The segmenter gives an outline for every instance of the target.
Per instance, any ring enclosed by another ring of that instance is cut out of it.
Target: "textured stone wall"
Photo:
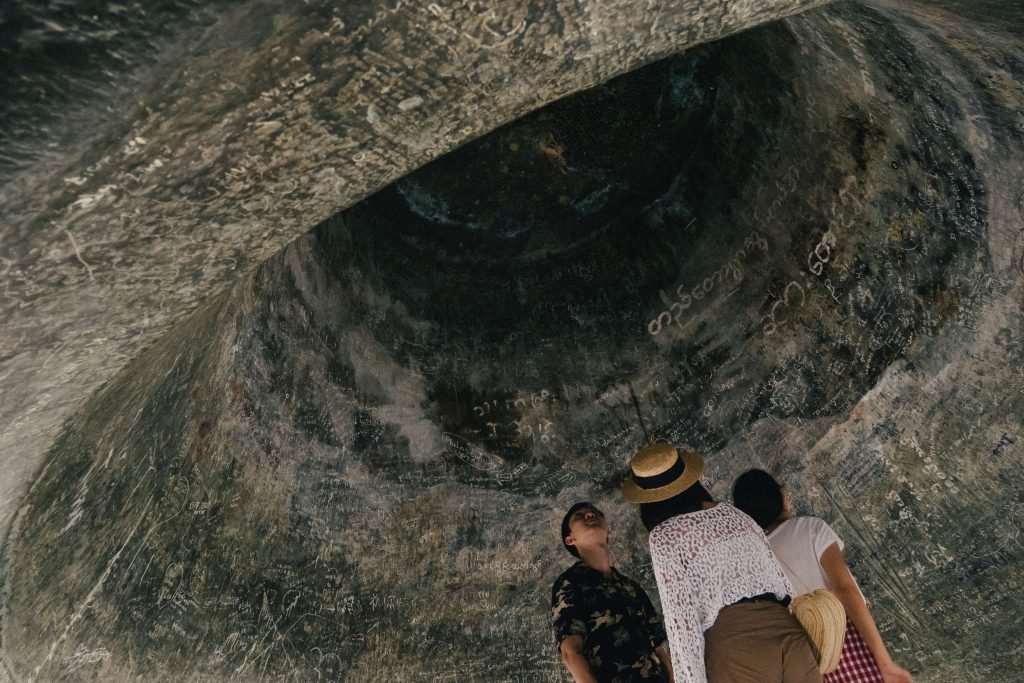
[[[570,562],[556,538],[562,510],[577,499],[592,499],[610,514],[617,565],[653,589],[640,522],[616,494],[628,456],[645,439],[629,394],[633,387],[647,431],[706,452],[711,490],[724,498],[735,475],[754,465],[780,474],[800,509],[833,521],[894,655],[922,681],[1014,681],[1024,661],[1016,636],[1020,599],[1024,302],[1024,148],[1021,22],[999,6],[867,5],[842,2],[689,50],[538,110],[403,178],[335,216],[301,178],[323,141],[293,123],[266,132],[294,154],[276,170],[250,176],[226,199],[196,195],[182,203],[160,193],[201,191],[154,176],[143,199],[126,193],[108,201],[230,217],[238,229],[196,240],[195,252],[139,247],[138,264],[161,261],[176,274],[146,296],[166,297],[166,312],[140,294],[137,271],[91,324],[110,334],[87,363],[42,354],[43,306],[72,330],[84,316],[74,284],[10,314],[35,355],[7,357],[4,410],[25,425],[41,410],[76,409],[58,433],[38,427],[15,449],[20,428],[7,427],[5,458],[48,452],[25,492],[2,551],[3,662],[12,680],[567,680],[548,631],[550,581]],[[606,78],[701,38],[674,37],[638,57],[619,31],[654,16],[625,6],[586,16],[588,46],[555,40],[537,55],[580,55],[588,75],[551,84],[553,71],[500,71],[524,89],[495,88],[510,99],[467,138],[560,94]],[[363,166],[343,187],[366,183],[337,209],[455,142],[415,153],[405,146]],[[531,6],[520,21],[479,14],[475,46],[522,33],[547,17]],[[192,115],[188,136],[230,124],[183,97],[169,121]],[[300,85],[281,114],[315,117],[324,99],[300,94],[317,79]],[[139,326],[147,313],[158,330],[124,340],[109,331],[114,312]],[[53,392],[12,384],[30,358]],[[99,197],[80,224],[110,225],[112,207]],[[115,283],[78,244],[77,264],[106,286]],[[402,96],[388,112],[443,106]],[[259,35],[269,41],[298,24],[267,22]],[[369,28],[417,16],[402,6]],[[237,259],[231,267],[195,258],[213,251]],[[206,37],[208,54],[228,49],[216,29]],[[90,378],[77,390],[64,385],[71,367]],[[366,122],[376,130],[386,110],[365,105]],[[314,231],[277,250],[307,219]],[[264,258],[266,262],[218,294],[213,291]],[[255,139],[225,137],[240,153]],[[529,94],[530,77],[549,89]]]
[[[2,82],[21,99],[5,104],[4,149],[0,157],[0,214],[4,295],[0,301],[0,350],[4,399],[0,407],[0,456],[7,476],[0,478],[0,520],[9,521],[26,482],[70,412],[104,381],[202,301],[223,290],[312,226],[442,153],[546,103],[692,45],[819,4],[821,0],[662,3],[615,0],[581,3],[504,2],[494,8],[478,2],[299,3],[259,0],[204,3],[184,0],[131,10],[42,6],[14,0],[3,27],[11,70]]]

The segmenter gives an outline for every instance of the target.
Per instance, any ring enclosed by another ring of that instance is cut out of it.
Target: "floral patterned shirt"
[[[569,635],[581,635],[584,641],[583,652],[595,677],[603,683],[667,682],[667,672],[653,651],[667,639],[663,624],[645,591],[635,582],[613,568],[610,578],[579,560],[555,581],[552,591],[552,611],[555,639],[558,644]]]

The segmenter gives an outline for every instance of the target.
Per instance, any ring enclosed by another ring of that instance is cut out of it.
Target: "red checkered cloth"
[[[876,663],[865,642],[851,621],[848,618],[846,631],[839,664],[837,668],[832,672],[823,676],[824,683],[884,683],[882,676]]]

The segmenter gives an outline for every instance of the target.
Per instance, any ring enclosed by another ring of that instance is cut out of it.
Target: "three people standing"
[[[610,566],[608,526],[603,514],[588,502],[572,506],[562,522],[562,541],[567,550],[581,559],[557,579],[551,593],[555,633],[564,660],[576,682],[674,681],[692,683],[913,683],[910,674],[895,664],[889,656],[862,597],[842,557],[842,543],[826,523],[816,518],[794,518],[786,495],[766,472],[749,472],[737,481],[733,496],[737,506],[716,502],[700,482],[704,459],[694,451],[681,452],[666,442],[643,447],[632,459],[622,496],[639,505],[640,518],[649,533],[650,555],[665,617],[664,628],[644,590]],[[807,636],[787,607],[793,596],[826,586],[840,598],[850,619],[839,668],[823,679]],[[663,644],[667,637],[671,657]]]

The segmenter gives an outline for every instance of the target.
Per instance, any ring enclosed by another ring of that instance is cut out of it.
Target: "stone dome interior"
[[[611,519],[616,564],[656,594],[643,526],[618,492],[630,454],[655,437],[704,452],[708,489],[723,501],[740,472],[762,466],[783,479],[799,510],[832,522],[893,655],[921,681],[1013,681],[1024,663],[1019,632],[1024,475],[1019,465],[1024,400],[1024,16],[1012,2],[767,2],[757,11],[709,0],[684,10],[622,0],[583,5],[370,3],[357,9],[253,0],[89,11],[74,1],[43,9],[13,4],[0,19],[7,40],[0,164],[3,236],[0,402],[0,680],[569,681],[550,636],[550,583],[568,564],[556,525],[574,501],[594,500]]]

